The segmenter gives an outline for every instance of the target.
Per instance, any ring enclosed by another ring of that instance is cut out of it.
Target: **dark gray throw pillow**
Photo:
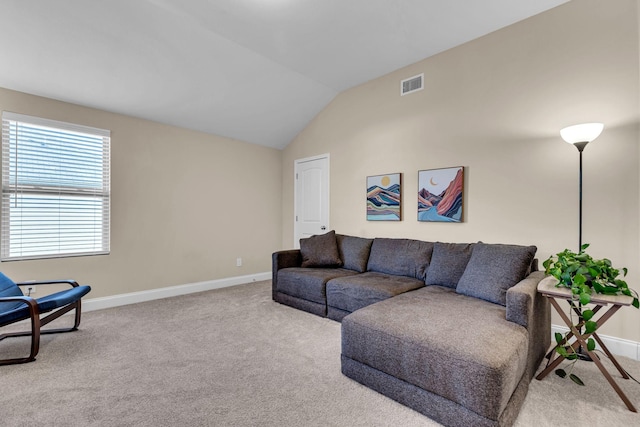
[[[301,266],[304,267],[339,267],[343,264],[339,255],[335,231],[333,230],[325,234],[312,236],[308,238],[300,239],[300,249],[303,260]]]
[[[375,238],[372,245],[367,267],[367,271],[378,272],[386,274],[404,276],[416,278],[424,281],[431,259],[434,243],[410,239],[388,238]]]
[[[476,243],[473,248],[471,257],[457,286],[456,292],[462,294],[486,300],[497,304],[506,305],[506,291],[524,278],[529,270],[537,250],[536,246],[528,246]]]
[[[347,269],[353,270],[361,273],[366,271],[367,264],[369,257],[373,239],[350,236],[337,234],[336,236],[340,257],[343,262],[343,267]]]
[[[439,285],[455,289],[471,257],[474,244],[464,243],[449,243],[435,242],[431,261],[426,276],[425,285]]]

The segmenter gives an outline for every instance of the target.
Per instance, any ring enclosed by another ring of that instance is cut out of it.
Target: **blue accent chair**
[[[74,331],[78,329],[81,317],[81,298],[91,290],[90,286],[85,285],[81,286],[74,280],[33,281],[16,283],[0,272],[0,328],[20,321],[29,319],[31,323],[31,330],[22,332],[11,332],[0,335],[0,341],[8,337],[23,336],[31,336],[31,349],[28,357],[0,360],[0,365],[23,363],[34,361],[39,349],[40,334],[44,334]],[[50,284],[69,284],[71,288],[36,299],[29,296],[25,296],[19,286],[32,285],[47,285]],[[41,328],[66,313],[75,309],[75,319],[73,327],[60,329],[50,329],[42,330]],[[40,314],[52,312],[41,319]]]

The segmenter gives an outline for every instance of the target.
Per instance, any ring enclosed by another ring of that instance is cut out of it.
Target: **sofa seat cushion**
[[[424,282],[420,280],[403,276],[396,276],[387,274],[372,272],[369,272],[351,276],[345,276],[333,279],[328,282],[326,287],[327,305],[348,312],[352,312],[361,308],[395,296],[424,286]]]
[[[525,328],[505,319],[505,307],[456,293],[453,289],[437,286],[428,286],[364,308],[348,315],[342,320],[342,355],[461,405],[484,417],[495,420],[500,416],[521,379],[527,365],[528,334]]]
[[[333,278],[348,276],[358,274],[354,271],[340,268],[331,269],[325,268],[314,268],[292,267],[279,270],[277,274],[277,285],[276,290],[291,296],[322,304],[326,304],[326,283]]]

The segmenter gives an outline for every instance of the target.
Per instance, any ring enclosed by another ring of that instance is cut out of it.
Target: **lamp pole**
[[[582,200],[583,176],[583,167],[582,154],[587,144],[597,138],[600,134],[604,127],[602,123],[587,123],[572,126],[565,128],[560,131],[562,137],[566,142],[574,145],[579,150],[579,242],[578,253],[582,253],[582,228],[583,204]],[[588,354],[584,350],[581,344],[576,353],[581,360],[592,361]],[[578,301],[580,314],[582,312],[582,304]],[[582,327],[579,327],[578,330],[581,335]],[[583,320],[581,315],[579,321]]]
[[[583,204],[582,200],[583,176],[583,165],[582,154],[584,149],[589,141],[575,142],[574,145],[579,151],[579,240],[578,253],[582,252],[582,230]]]
[[[583,174],[583,161],[582,161],[584,149],[588,143],[588,141],[580,142],[574,143],[579,152],[579,240],[578,253],[582,253],[582,214],[583,204],[582,200]],[[584,350],[582,344],[578,347],[577,355],[580,360],[588,361],[592,361],[592,359]],[[582,312],[582,304],[583,303],[579,302],[579,308],[581,314]],[[582,327],[579,327],[579,333],[582,334]],[[582,316],[580,316],[579,321],[582,322],[583,321]]]

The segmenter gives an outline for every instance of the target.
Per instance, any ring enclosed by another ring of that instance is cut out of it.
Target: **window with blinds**
[[[2,113],[2,184],[0,257],[1,261],[105,254],[109,254],[110,176],[110,131],[6,112]]]

